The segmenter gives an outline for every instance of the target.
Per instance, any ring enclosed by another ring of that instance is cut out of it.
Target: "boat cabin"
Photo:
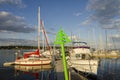
[[[90,59],[91,54],[90,51],[90,47],[86,44],[88,43],[82,42],[74,42],[73,48],[70,52],[70,57],[76,59],[81,59],[85,60]],[[82,44],[81,45],[81,43],[82,43]]]

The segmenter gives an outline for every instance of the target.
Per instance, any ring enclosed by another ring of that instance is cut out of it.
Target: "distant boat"
[[[45,57],[40,54],[40,24],[42,24],[40,18],[40,9],[39,7],[38,14],[38,49],[34,52],[24,52],[23,56],[21,59],[18,55],[14,63],[15,64],[19,65],[30,66],[43,65],[50,64],[52,61],[52,56],[48,57]],[[43,27],[43,26],[42,25],[42,27]],[[19,53],[18,52],[18,54],[19,54]]]
[[[92,55],[90,51],[90,47],[88,46],[86,42],[73,42],[73,49],[70,50],[70,54],[68,58],[67,56],[67,62],[70,67],[72,67],[78,71],[80,71],[86,73],[97,75],[98,61],[99,60],[95,60],[91,59],[91,55]]]

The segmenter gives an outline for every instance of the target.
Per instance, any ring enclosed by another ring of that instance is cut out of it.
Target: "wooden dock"
[[[14,62],[7,62],[2,65],[7,67],[8,66],[14,65],[16,63]]]
[[[58,60],[57,62],[56,60],[55,66],[56,66],[57,80],[65,80],[64,77],[64,73],[62,60]],[[75,70],[70,69],[69,72],[70,78],[69,76],[70,79],[68,80],[88,80],[74,71]],[[68,69],[69,69],[69,68],[68,67]]]

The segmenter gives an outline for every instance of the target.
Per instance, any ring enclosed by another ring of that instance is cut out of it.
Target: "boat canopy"
[[[77,42],[79,41],[76,41],[72,42],[73,44],[78,43],[83,43],[87,45],[87,43],[85,42],[79,42],[81,41]]]
[[[73,48],[85,48],[83,49],[87,48],[85,49],[90,49],[90,48],[87,44],[86,42],[74,41],[76,42],[72,42],[73,44]]]

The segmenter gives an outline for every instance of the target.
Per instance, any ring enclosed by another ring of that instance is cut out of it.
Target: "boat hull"
[[[30,66],[43,65],[50,64],[51,62],[51,60],[49,59],[47,60],[19,60],[15,61],[15,64],[18,65]]]
[[[28,66],[16,65],[14,66],[15,70],[23,71],[27,72],[31,71],[35,72],[39,72],[39,71],[52,69],[52,66],[48,64],[49,65],[44,65],[32,66]]]
[[[75,59],[77,60],[71,60],[67,61],[67,62],[69,66],[74,68],[78,71],[79,71],[92,74],[97,75],[98,61],[99,60],[79,60]]]

